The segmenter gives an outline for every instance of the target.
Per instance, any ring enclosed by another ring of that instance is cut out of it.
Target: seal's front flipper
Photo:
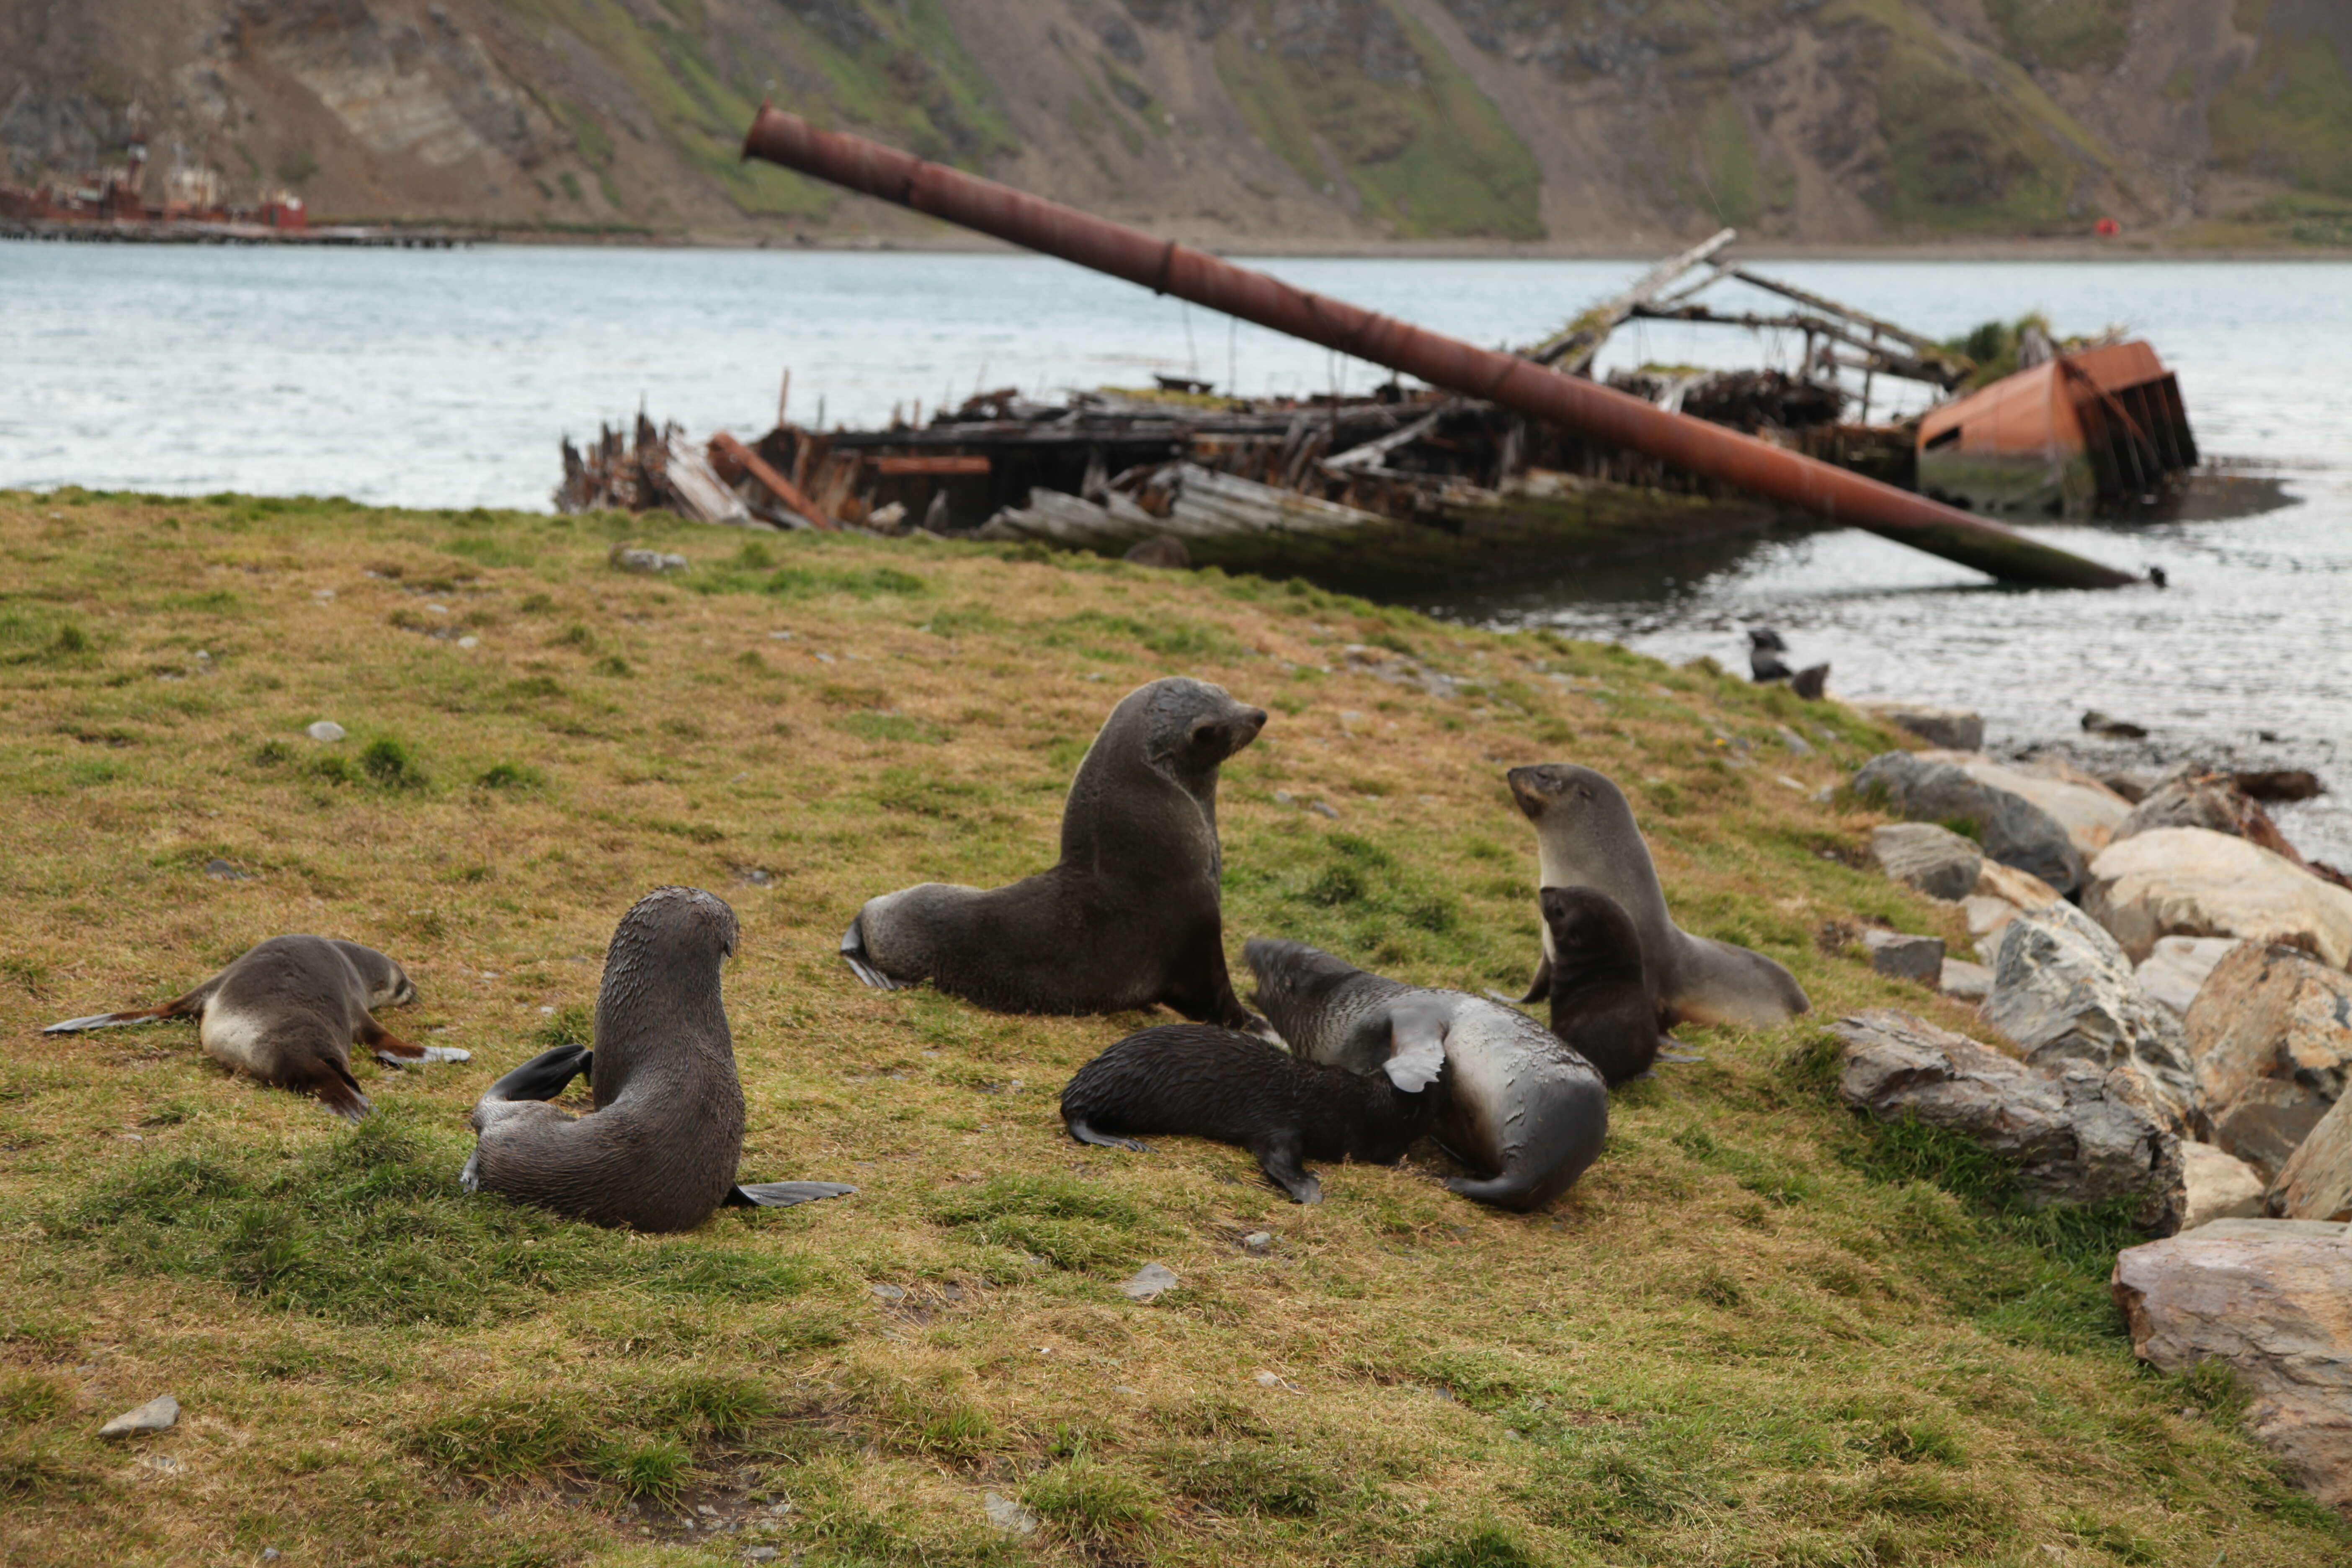
[[[591,1070],[592,1051],[578,1046],[561,1046],[540,1054],[497,1080],[482,1097],[486,1100],[550,1100],[560,1095],[573,1077]]]
[[[1090,1145],[1118,1148],[1136,1152],[1150,1152],[1150,1146],[1138,1141],[1099,1131],[1080,1118],[1068,1121],[1066,1124],[1074,1140]]]
[[[1703,1063],[1707,1059],[1704,1054],[1692,1052],[1683,1048],[1681,1043],[1669,1035],[1662,1033],[1659,1037],[1660,1047],[1654,1059],[1655,1062],[1683,1065]]]
[[[462,1190],[469,1194],[478,1192],[480,1183],[479,1162],[479,1148],[478,1143],[460,1173],[459,1178]]]
[[[722,1202],[722,1206],[791,1206],[808,1202],[856,1194],[858,1189],[852,1185],[825,1182],[802,1181],[735,1185]]]
[[[861,917],[854,921],[840,939],[839,949],[842,957],[861,982],[871,988],[887,991],[903,988],[899,983],[892,979],[873,964],[866,950]]]
[[[1399,1090],[1418,1094],[1436,1082],[1444,1071],[1447,1011],[1444,1005],[1411,1000],[1395,1004],[1391,1016],[1391,1053],[1382,1065],[1389,1079]]]
[[[1550,953],[1547,951],[1543,955],[1528,993],[1517,1000],[1518,1005],[1523,1005],[1549,997],[1552,976],[1552,962]]]

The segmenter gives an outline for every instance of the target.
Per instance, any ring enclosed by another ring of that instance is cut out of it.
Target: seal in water
[[[1129,1036],[1081,1068],[1062,1091],[1060,1105],[1068,1131],[1079,1142],[1146,1152],[1129,1133],[1196,1136],[1238,1146],[1255,1154],[1266,1175],[1300,1205],[1320,1202],[1319,1183],[1302,1168],[1301,1160],[1392,1163],[1430,1129],[1442,1097],[1423,1091],[1433,1082],[1422,1066],[1391,1057],[1388,1072],[1363,1073],[1297,1058],[1257,1037],[1216,1026],[1189,1024],[1157,1026]]]
[[[1454,1193],[1497,1206],[1526,1212],[1547,1203],[1571,1185],[1600,1152],[1608,1129],[1608,1091],[1598,1070],[1542,1025],[1509,1006],[1461,992],[1418,988],[1370,974],[1302,942],[1253,939],[1244,952],[1257,981],[1256,1001],[1286,1040],[1302,1057],[1364,1074],[1385,1073],[1402,1087],[1444,1079],[1432,1135],[1477,1178],[1454,1178],[1446,1184]]]
[[[490,1086],[471,1114],[478,1142],[460,1178],[467,1191],[488,1190],[599,1224],[655,1232],[689,1230],[722,1205],[780,1206],[855,1192],[848,1184],[816,1182],[735,1184],[746,1116],[719,985],[720,966],[738,942],[737,919],[728,904],[700,889],[666,886],[646,894],[621,920],[609,948],[595,1017],[593,1050],[568,1045],[542,1053]],[[593,1110],[577,1119],[547,1102],[581,1071],[590,1076]]]
[[[1685,933],[1672,922],[1651,857],[1622,792],[1607,776],[1579,765],[1556,763],[1512,768],[1506,776],[1517,803],[1537,827],[1540,887],[1586,886],[1601,889],[1624,907],[1640,936],[1645,983],[1661,1025],[1726,1023],[1755,1028],[1773,1026],[1810,1009],[1809,1000],[1793,976],[1783,966],[1747,948]],[[1525,1002],[1549,994],[1554,959],[1551,934],[1546,930],[1541,963]]]
[[[201,985],[158,1007],[87,1016],[49,1025],[43,1033],[69,1033],[190,1016],[197,1016],[200,1046],[215,1059],[269,1084],[313,1096],[338,1115],[357,1121],[373,1109],[350,1070],[349,1047],[362,1043],[388,1067],[470,1059],[467,1050],[412,1044],[394,1035],[373,1017],[373,1009],[412,1003],[418,993],[402,967],[387,955],[355,942],[310,935],[288,935],[267,940],[250,949]]]
[[[1594,1067],[1612,1089],[1648,1071],[1658,1058],[1662,1039],[1644,981],[1641,941],[1633,921],[1614,899],[1596,889],[1546,887],[1538,894],[1552,957],[1549,983],[1550,1026],[1554,1033]]]
[[[1215,793],[1220,763],[1253,742],[1266,720],[1265,710],[1242,705],[1216,685],[1171,677],[1138,688],[1115,707],[1076,771],[1064,810],[1060,860],[1052,869],[992,891],[932,882],[875,898],[865,905],[840,941],[841,953],[865,984],[887,990],[929,979],[940,990],[999,1012],[1060,1015],[1110,1012],[1163,1004],[1189,1019],[1235,1027],[1263,1028],[1233,992],[1223,946]]]

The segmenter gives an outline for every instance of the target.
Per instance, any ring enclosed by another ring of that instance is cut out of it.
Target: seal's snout
[[[1550,770],[1543,766],[1522,766],[1508,770],[1506,780],[1522,813],[1531,819],[1538,819],[1558,794],[1557,780],[1549,777]]]
[[[1268,713],[1263,708],[1244,708],[1236,719],[1234,729],[1235,739],[1232,749],[1236,752],[1251,743],[1262,731],[1268,719]]]

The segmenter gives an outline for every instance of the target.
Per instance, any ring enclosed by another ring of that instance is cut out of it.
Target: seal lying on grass
[[[1192,1135],[1243,1147],[1256,1156],[1266,1175],[1299,1204],[1320,1202],[1319,1184],[1300,1161],[1392,1163],[1429,1130],[1442,1097],[1428,1090],[1442,1066],[1391,1058],[1385,1072],[1364,1073],[1300,1058],[1252,1036],[1210,1026],[1175,1025],[1150,1028],[1119,1040],[1079,1070],[1064,1089],[1059,1103],[1070,1136],[1080,1142],[1146,1152],[1129,1134]]]
[[[43,1033],[68,1033],[192,1016],[198,1017],[198,1040],[208,1056],[268,1084],[311,1095],[338,1115],[357,1121],[373,1109],[350,1070],[349,1049],[353,1043],[365,1045],[381,1062],[394,1066],[470,1059],[468,1051],[413,1044],[395,1037],[373,1016],[373,1009],[412,1003],[418,993],[403,968],[387,955],[355,942],[310,935],[288,935],[261,942],[199,986],[158,1007],[99,1015],[51,1024]]]
[[[620,921],[608,952],[595,1017],[593,1051],[574,1046],[554,1047],[506,1075],[485,1092],[470,1117],[479,1141],[460,1178],[467,1191],[488,1190],[599,1224],[654,1232],[690,1229],[722,1205],[780,1206],[852,1193],[854,1186],[819,1182],[736,1184],[746,1113],[720,991],[719,968],[738,942],[737,921],[728,904],[701,889],[666,886],[644,896]],[[583,1071],[589,1073],[594,1109],[579,1118],[546,1103]]]
[[[1521,1211],[1535,1209],[1567,1190],[1597,1156],[1606,1135],[1609,1092],[1599,1072],[1544,1026],[1507,1005],[1456,991],[1417,988],[1366,973],[1303,942],[1253,939],[1244,950],[1258,984],[1256,1000],[1274,1026],[1301,1057],[1364,1073],[1410,1071],[1434,1079],[1443,1063],[1445,1078],[1432,1135],[1476,1176],[1449,1180],[1450,1190],[1480,1202]]]
[[[929,882],[868,900],[840,940],[842,956],[865,984],[887,990],[929,979],[942,991],[1001,1012],[1059,1015],[1112,1012],[1162,1004],[1190,1019],[1241,1028],[1264,1027],[1234,995],[1223,947],[1215,792],[1220,763],[1253,742],[1266,721],[1265,710],[1242,705],[1216,685],[1171,677],[1140,687],[1118,703],[1076,770],[1062,820],[1060,861],[1050,870],[994,890]]]

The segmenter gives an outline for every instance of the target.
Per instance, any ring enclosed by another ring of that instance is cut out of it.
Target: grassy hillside
[[[1706,1058],[1622,1091],[1603,1158],[1549,1213],[1508,1216],[1447,1195],[1441,1160],[1326,1171],[1320,1207],[1286,1204],[1236,1150],[1171,1139],[1142,1156],[1071,1145],[1053,1110],[1066,1075],[1146,1017],[1026,1020],[856,985],[833,946],[866,896],[934,876],[992,884],[1045,863],[1069,771],[1119,693],[1171,670],[1217,679],[1274,717],[1223,777],[1228,939],[1284,932],[1423,983],[1518,986],[1537,948],[1529,836],[1500,779],[1511,763],[1573,757],[1627,784],[1682,922],[1781,958],[1827,1013],[1891,1002],[1963,1024],[1946,1003],[1870,973],[1842,935],[1867,919],[1956,934],[1948,916],[1854,864],[1867,816],[1811,797],[1889,741],[1840,708],[1583,643],[1465,632],[1305,588],[956,546],[740,534],[641,519],[364,510],[338,502],[150,499],[0,493],[0,700],[11,916],[0,959],[0,1554],[11,1563],[907,1563],[1406,1564],[1454,1568],[1584,1563],[2316,1563],[2343,1560],[2352,1530],[2279,1484],[2218,1380],[2158,1377],[2132,1361],[2104,1286],[2119,1230],[2106,1215],[2016,1215],[1999,1172],[1912,1131],[1873,1135],[1834,1104],[1820,1026],[1691,1035]],[[492,1078],[546,1043],[582,1036],[613,922],[648,887],[706,885],[738,910],[743,942],[724,982],[751,1110],[747,1174],[855,1180],[857,1196],[655,1239],[595,1231],[457,1191],[467,1106]],[[474,1052],[468,1065],[359,1072],[381,1113],[359,1129],[208,1065],[184,1025],[44,1038],[43,1021],[177,992],[258,938],[293,929],[350,935],[396,954],[423,992],[398,1032]],[[99,1422],[169,1389],[185,1414],[168,1436],[101,1445]],[[690,574],[650,581],[606,566],[622,538],[685,552]],[[1450,700],[1368,673],[1407,656],[1474,683]],[[1144,1260],[1166,1262],[1181,1285],[1149,1306],[1112,1289]],[[988,1523],[992,1490],[1040,1521],[1025,1539]]]

